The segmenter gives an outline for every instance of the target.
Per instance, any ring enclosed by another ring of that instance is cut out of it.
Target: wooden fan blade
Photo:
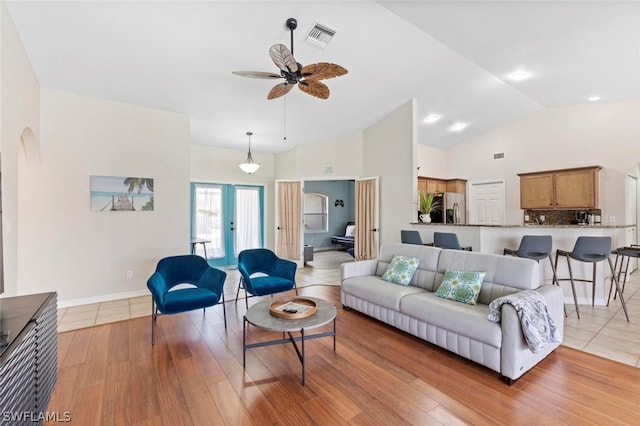
[[[272,88],[268,95],[268,99],[271,100],[285,95],[290,91],[293,89],[294,85],[285,82],[283,83],[278,84]]]
[[[306,66],[302,68],[301,73],[304,78],[308,80],[320,80],[332,78],[341,76],[349,72],[343,67],[339,65],[331,63],[323,62],[312,64]]]
[[[295,59],[289,49],[285,45],[281,44],[274,44],[270,49],[269,54],[274,63],[282,70],[287,72],[294,73],[298,72],[298,65]]]
[[[330,92],[329,88],[323,83],[319,81],[313,80],[303,80],[298,83],[299,88],[304,92],[315,97],[322,99],[328,99]]]
[[[272,79],[281,78],[281,75],[269,72],[249,71],[232,71],[232,74],[244,77],[264,79]]]

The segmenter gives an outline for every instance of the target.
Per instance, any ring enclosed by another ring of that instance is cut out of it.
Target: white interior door
[[[471,183],[469,186],[470,190],[469,205],[469,224],[500,225],[504,225],[505,209],[505,185],[503,180],[498,180],[494,181]]]

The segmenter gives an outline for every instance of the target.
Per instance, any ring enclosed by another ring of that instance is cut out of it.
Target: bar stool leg
[[[626,306],[622,292],[619,284],[618,277],[616,277],[614,268],[612,263],[610,257],[607,258],[612,274],[612,282],[615,282],[616,288],[616,290],[620,298],[620,301],[622,305],[625,316],[628,322],[629,322],[629,318]]]
[[[597,263],[595,262],[593,263],[592,274],[592,306],[595,306],[595,299],[596,281],[596,273]]]
[[[557,278],[556,268],[552,259],[551,254],[549,254],[548,258],[550,263],[553,275],[552,278],[552,285],[560,286],[559,282]],[[568,316],[566,310],[566,306],[563,300],[563,306],[565,318]],[[556,264],[557,262],[557,257],[556,259]]]
[[[570,257],[566,256],[567,260],[568,268],[570,279],[574,301],[574,303],[576,310],[577,318],[580,319],[579,310],[576,293],[574,279],[571,266]]]

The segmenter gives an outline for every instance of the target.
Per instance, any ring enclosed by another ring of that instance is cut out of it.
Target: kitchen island
[[[523,235],[551,235],[553,242],[553,252],[552,256],[555,263],[555,253],[557,249],[571,251],[577,238],[581,236],[609,236],[612,240],[612,248],[631,245],[636,243],[636,225],[622,225],[618,226],[602,225],[489,225],[412,223],[408,225],[406,229],[418,230],[425,243],[433,242],[433,232],[451,232],[456,233],[462,246],[471,246],[473,251],[485,253],[502,254],[504,248],[517,249]],[[609,267],[604,263],[600,263],[597,268],[596,291],[595,305],[606,305],[611,275]],[[590,279],[592,271],[591,264],[571,260],[575,278]],[[579,304],[591,304],[591,289],[588,283],[576,282],[576,291]],[[552,281],[552,271],[548,261],[543,261],[540,270],[542,282],[550,285]],[[562,281],[561,285],[564,291],[565,303],[574,304],[569,281]],[[569,277],[566,259],[561,258],[558,267],[558,277]],[[637,262],[632,262],[628,272],[637,269]]]

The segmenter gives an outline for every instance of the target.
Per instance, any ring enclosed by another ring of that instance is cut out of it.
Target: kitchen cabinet
[[[418,191],[428,193],[444,193],[446,190],[446,181],[441,179],[432,178],[426,177],[418,177]]]
[[[533,210],[538,209],[592,209],[599,208],[598,191],[598,173],[602,166],[589,167],[519,174],[520,182],[521,209]]]
[[[418,192],[435,193],[443,193],[447,192],[464,194],[466,191],[466,180],[460,179],[443,179],[424,177],[420,176],[418,179]]]
[[[446,191],[444,191],[450,193],[465,194],[466,192],[466,183],[467,181],[463,179],[451,179],[446,181]]]

